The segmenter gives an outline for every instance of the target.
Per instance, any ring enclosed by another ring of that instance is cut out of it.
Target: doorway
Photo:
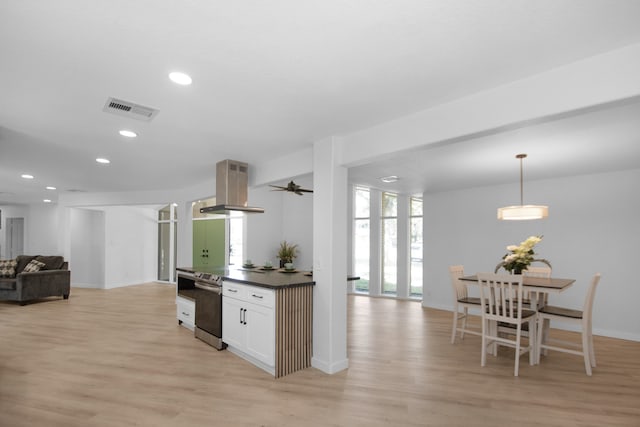
[[[157,279],[160,281],[166,281],[172,283],[176,283],[175,270],[177,258],[177,215],[176,204],[172,203],[162,208],[158,212],[158,272]]]
[[[24,247],[24,218],[6,218],[6,232],[5,236],[6,244],[6,257],[9,259],[14,259],[19,255],[23,255]]]

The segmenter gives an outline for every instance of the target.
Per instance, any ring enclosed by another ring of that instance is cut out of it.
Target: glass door
[[[175,270],[177,259],[177,218],[176,205],[173,203],[164,207],[158,211],[158,280],[176,283]]]

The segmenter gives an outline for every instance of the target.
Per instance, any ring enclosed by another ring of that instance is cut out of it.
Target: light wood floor
[[[623,426],[640,426],[640,343],[597,337],[595,343],[598,365],[592,377],[586,377],[580,357],[553,352],[537,366],[530,366],[524,355],[519,378],[513,378],[513,360],[509,349],[501,349],[498,358],[490,357],[486,368],[480,368],[480,337],[470,336],[455,345],[449,344],[450,312],[424,309],[416,302],[349,296],[349,369],[331,376],[311,368],[277,380],[227,351],[218,352],[195,338],[190,331],[176,324],[173,287],[156,283],[109,290],[72,289],[70,300],[53,299],[24,306],[0,301],[0,426],[303,426]]]

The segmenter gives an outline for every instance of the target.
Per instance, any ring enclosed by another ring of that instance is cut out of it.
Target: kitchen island
[[[313,300],[313,287],[315,283],[309,272],[284,272],[280,270],[213,268],[179,267],[176,271],[188,274],[207,274],[222,279],[222,340],[226,343],[228,350],[249,361],[278,378],[288,374],[311,366],[312,348]]]

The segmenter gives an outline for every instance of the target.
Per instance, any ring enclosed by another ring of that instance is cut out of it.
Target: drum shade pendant
[[[497,213],[497,218],[500,220],[525,220],[540,219],[548,217],[548,206],[540,205],[523,205],[523,159],[527,157],[527,154],[517,154],[516,158],[520,159],[520,205],[510,206],[498,208]]]

